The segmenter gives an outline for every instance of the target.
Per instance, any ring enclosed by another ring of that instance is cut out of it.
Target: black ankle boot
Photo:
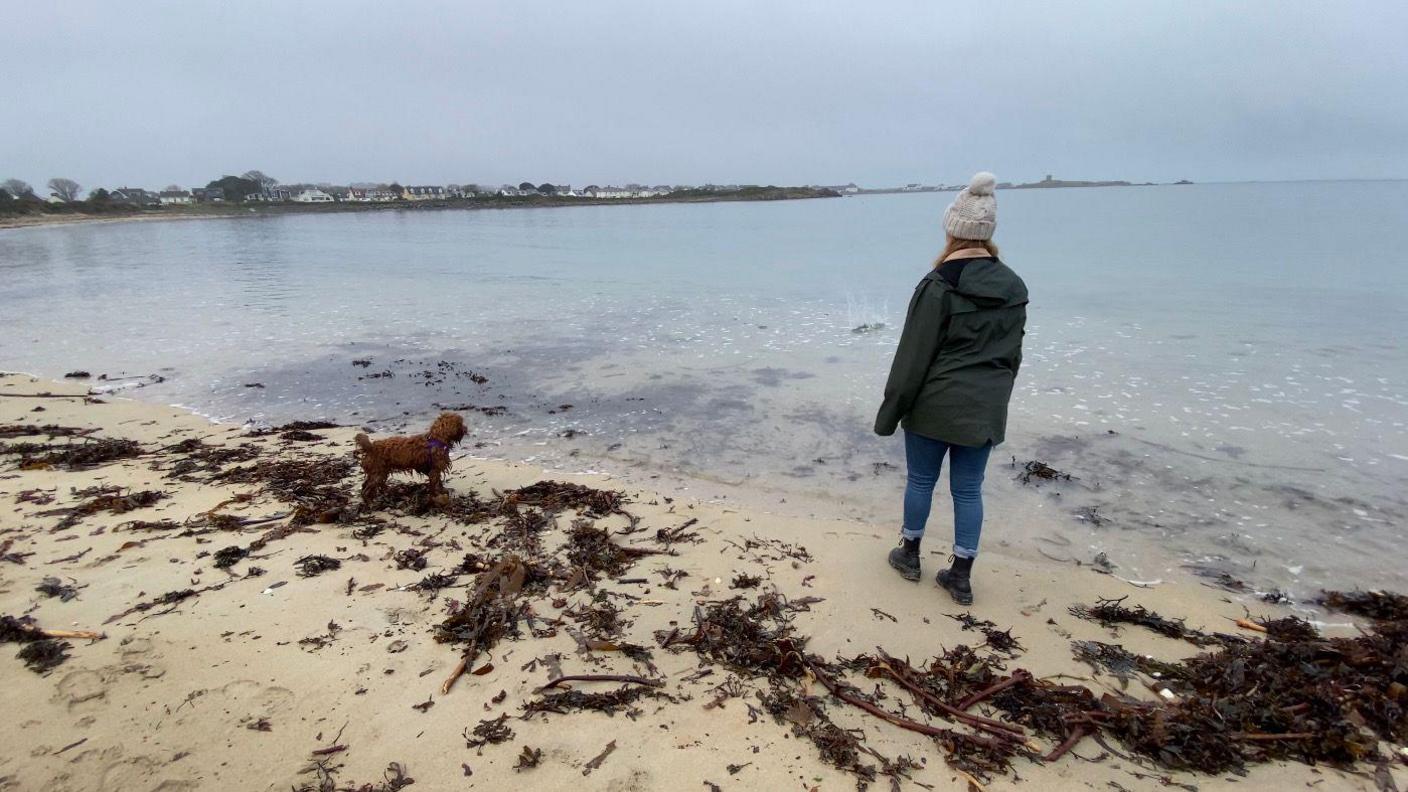
[[[920,539],[902,539],[901,544],[890,551],[888,558],[890,565],[900,573],[905,580],[916,581],[921,577],[920,559],[919,555]]]
[[[973,598],[970,580],[973,559],[951,556],[952,566],[948,569],[940,570],[936,577],[937,584],[949,592],[954,601],[963,606],[970,606],[973,602]]]

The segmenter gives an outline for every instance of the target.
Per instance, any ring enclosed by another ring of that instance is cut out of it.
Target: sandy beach
[[[1116,630],[1071,616],[1068,607],[1120,597],[1209,632],[1239,632],[1235,619],[1311,615],[1326,635],[1356,635],[1355,618],[1265,602],[1186,578],[1144,588],[1090,568],[983,555],[972,617],[1019,644],[1004,651],[931,583],[944,555],[932,542],[921,584],[904,583],[884,563],[894,537],[886,526],[751,513],[673,493],[626,489],[621,506],[561,505],[530,486],[545,479],[585,486],[595,502],[619,486],[612,481],[475,458],[473,423],[447,482],[455,507],[421,501],[410,486],[396,489],[399,500],[374,513],[355,509],[354,427],[250,433],[178,410],[106,395],[89,399],[84,382],[0,376],[0,426],[12,427],[6,442],[90,444],[97,438],[133,440],[136,455],[89,467],[0,457],[0,611],[45,629],[100,631],[100,640],[71,639],[65,662],[36,674],[5,643],[0,790],[177,790],[398,789],[412,778],[417,789],[580,788],[597,789],[852,789],[859,777],[828,762],[802,733],[815,715],[775,717],[766,710],[773,683],[712,661],[685,645],[700,612],[737,595],[748,606],[768,597],[810,656],[831,660],[882,651],[918,666],[960,644],[1038,678],[1146,700],[1158,698],[1138,675],[1125,685],[1072,656],[1072,640],[1105,641],[1170,662],[1199,653],[1190,643],[1133,627]],[[802,675],[798,692],[825,702],[824,715],[860,739],[859,765],[873,769],[875,788],[930,789],[1198,789],[1297,788],[1370,790],[1408,781],[1402,762],[1348,771],[1279,761],[1250,765],[1247,775],[1169,772],[1113,743],[1085,739],[1056,761],[1039,760],[1058,746],[1028,732],[1027,754],[982,780],[949,766],[937,741],[829,696],[824,672]],[[437,628],[496,585],[521,621],[468,660],[466,672],[442,692],[465,652],[463,644],[437,642]],[[893,714],[943,730],[961,726],[925,712],[895,683],[852,673],[847,680]],[[325,482],[294,481],[295,497],[271,484],[270,467],[293,462],[347,473]],[[564,692],[617,692],[621,702],[587,701],[615,712],[581,711]],[[576,552],[591,538],[607,541],[616,571]],[[544,580],[534,563],[503,560],[532,556],[562,564]],[[547,683],[574,674],[626,677],[619,680]],[[463,518],[473,503],[494,516],[475,522]],[[1001,717],[979,703],[973,715]],[[314,504],[296,499],[305,486]]]

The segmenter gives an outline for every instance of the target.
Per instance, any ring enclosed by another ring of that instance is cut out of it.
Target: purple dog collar
[[[428,440],[428,444],[431,450],[444,450],[448,451],[448,446],[444,442],[434,439]]]

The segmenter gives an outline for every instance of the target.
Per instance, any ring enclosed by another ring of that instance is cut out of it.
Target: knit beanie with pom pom
[[[944,212],[943,223],[946,232],[952,237],[969,240],[990,240],[994,235],[996,224],[995,176],[988,172],[979,172],[973,176],[968,186],[959,192],[953,203]]]

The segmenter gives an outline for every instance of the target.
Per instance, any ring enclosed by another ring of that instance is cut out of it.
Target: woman
[[[995,176],[980,171],[947,209],[943,221],[948,241],[933,270],[921,280],[914,293],[875,424],[876,434],[889,437],[900,424],[904,427],[908,479],[904,497],[904,521],[900,545],[889,553],[889,562],[906,580],[918,580],[921,574],[919,549],[944,455],[950,458],[950,488],[954,509],[954,538],[951,567],[940,571],[935,580],[961,605],[972,605],[971,568],[977,553],[983,518],[981,487],[990,450],[1004,440],[1008,404],[1020,362],[1027,293],[1023,280],[997,258],[997,247],[992,241],[996,223]]]

